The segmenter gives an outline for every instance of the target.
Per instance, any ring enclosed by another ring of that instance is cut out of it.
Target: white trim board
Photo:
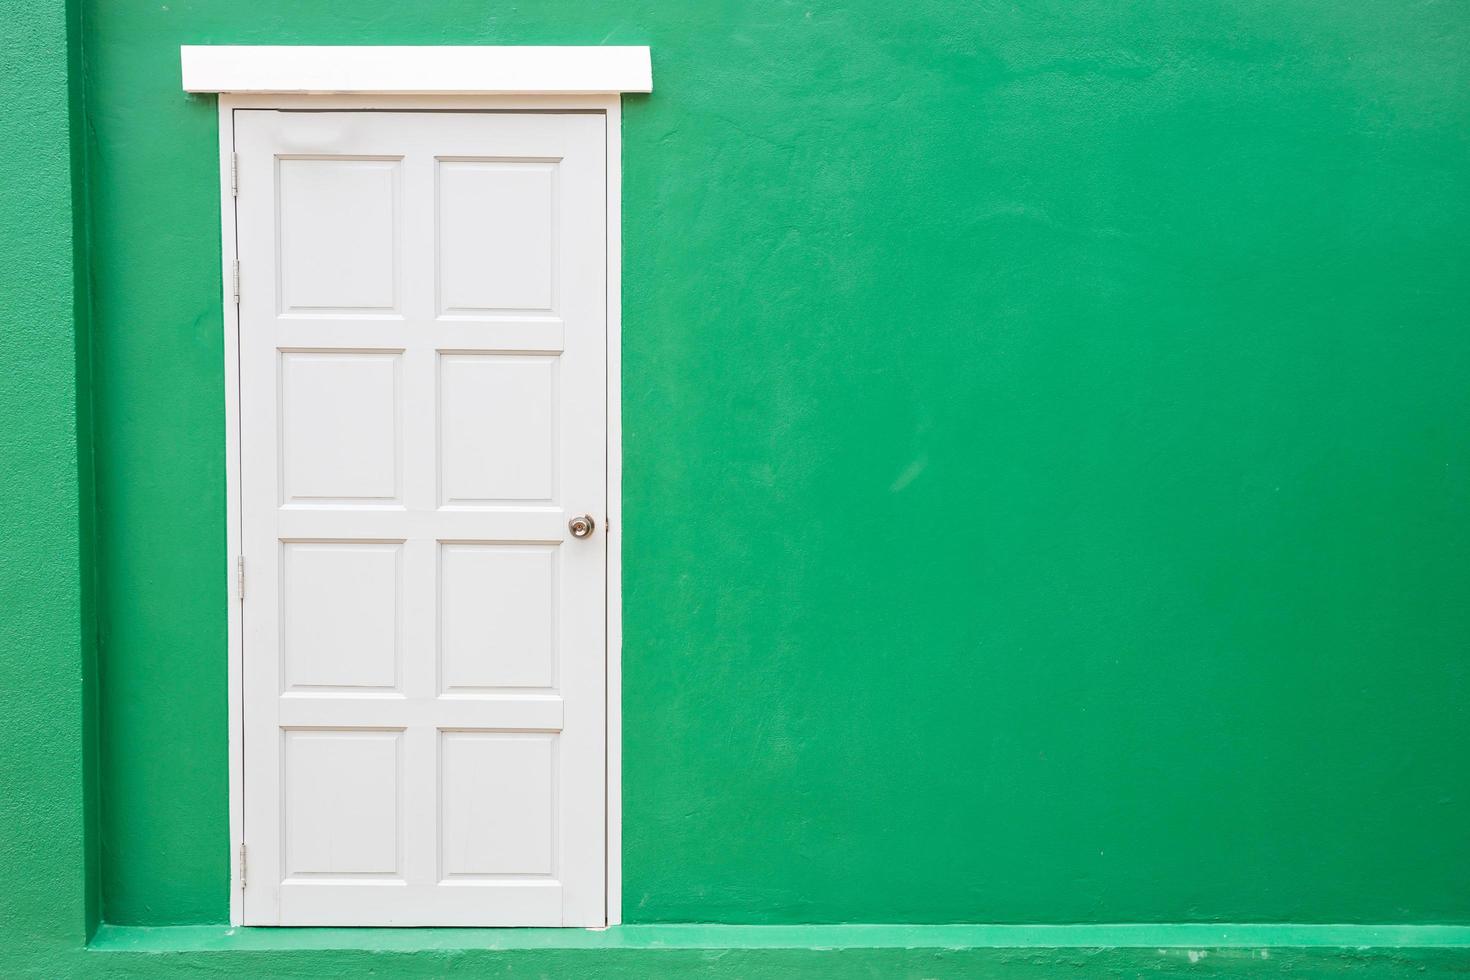
[[[235,109],[362,110],[439,110],[521,112],[578,110],[604,113],[606,125],[606,185],[607,475],[605,529],[607,537],[606,672],[606,924],[621,925],[622,853],[621,734],[622,566],[621,296],[621,103],[618,95],[410,95],[390,93],[353,95],[254,94],[221,94],[218,102],[226,428],[227,560],[222,591],[227,598],[228,650],[231,926],[243,924],[243,889],[238,858],[243,840],[243,625],[237,589],[237,558],[242,548],[240,483],[239,320],[231,283],[237,254],[235,204],[231,183]]]
[[[183,90],[202,93],[593,94],[652,91],[650,48],[643,46],[286,46],[185,45],[180,48]]]

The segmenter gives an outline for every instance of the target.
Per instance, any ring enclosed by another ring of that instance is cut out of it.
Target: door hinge
[[[238,155],[232,152],[230,160],[230,187],[232,196],[238,196]]]
[[[245,843],[240,844],[238,858],[238,874],[239,884],[242,889],[247,885],[247,851]]]
[[[237,590],[237,598],[242,600],[245,596],[245,559],[243,555],[237,557],[237,578],[236,582]]]
[[[232,288],[233,300],[238,306],[240,299],[240,269],[239,260],[235,259],[232,265]]]

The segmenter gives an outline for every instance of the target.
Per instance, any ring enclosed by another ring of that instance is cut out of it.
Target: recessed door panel
[[[439,375],[442,503],[457,506],[495,505],[517,502],[553,503],[556,499],[559,424],[557,378],[560,355],[518,355],[455,353],[441,356]]]
[[[557,246],[559,160],[519,161],[485,159],[439,161],[440,299],[442,312],[452,314],[488,314],[524,311],[553,313],[559,257]]]
[[[489,882],[502,875],[553,876],[557,873],[554,834],[556,734],[550,733],[510,733],[457,731],[444,733],[441,753],[444,761],[443,798],[441,802],[444,876],[467,884]]]
[[[401,731],[352,730],[285,730],[282,734],[283,762],[283,825],[285,837],[285,878],[371,876],[377,878],[398,877],[401,867],[400,811],[402,807],[400,769]]]
[[[278,157],[276,181],[279,211],[279,291],[282,311],[294,313],[347,313],[351,311],[392,312],[397,306],[400,162],[396,160],[362,160],[338,155],[319,158]]]
[[[402,610],[402,545],[398,542],[283,542],[280,603],[283,686],[286,691],[334,690],[395,692],[399,690]]]
[[[464,693],[502,688],[551,688],[555,687],[559,578],[557,563],[560,546],[451,543],[442,546],[440,588],[442,661],[440,670],[445,691]]]
[[[298,504],[327,503],[398,503],[401,485],[400,386],[402,352],[282,350],[280,356],[278,421],[280,428],[279,447],[283,502]]]

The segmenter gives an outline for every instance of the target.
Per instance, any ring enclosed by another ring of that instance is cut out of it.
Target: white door
[[[605,731],[605,128],[602,114],[463,112],[314,112],[237,110],[241,492],[244,559],[244,922],[259,925],[600,925],[604,923]],[[591,535],[574,537],[568,523],[585,512],[597,522]]]

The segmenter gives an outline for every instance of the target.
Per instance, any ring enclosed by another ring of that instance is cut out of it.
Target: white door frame
[[[228,614],[230,894],[230,923],[237,926],[243,923],[242,847],[244,842],[243,667],[242,600],[239,595],[242,540],[239,361],[239,315],[234,286],[237,255],[235,201],[233,188],[234,112],[239,109],[356,110],[441,110],[514,112],[576,111],[604,113],[606,129],[606,362],[607,366],[606,581],[606,856],[605,905],[608,925],[621,923],[622,856],[621,845],[621,656],[622,634],[621,577],[621,482],[622,460],[621,401],[621,100],[617,92],[570,95],[465,94],[245,94],[221,92],[218,99],[226,432],[227,522],[227,566],[225,578]],[[190,86],[188,54],[185,50],[185,87],[195,91],[211,91],[209,85]]]

